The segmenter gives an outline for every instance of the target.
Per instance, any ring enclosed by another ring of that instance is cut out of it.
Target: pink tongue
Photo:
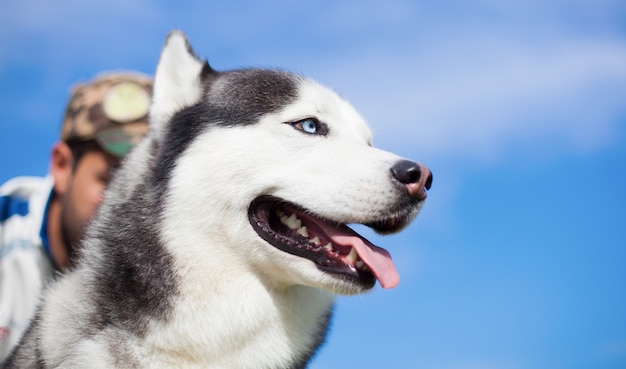
[[[396,287],[399,282],[399,276],[389,253],[384,249],[376,246],[360,236],[355,232],[348,228],[340,229],[324,224],[322,227],[326,235],[330,237],[333,243],[343,246],[349,246],[355,249],[360,258],[370,269],[376,277],[383,288],[388,289]]]

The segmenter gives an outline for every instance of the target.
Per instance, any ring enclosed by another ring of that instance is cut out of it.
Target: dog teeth
[[[284,225],[293,230],[298,234],[308,239],[309,237],[309,233],[306,226],[303,226],[301,221],[294,212],[288,215],[279,208],[274,211]],[[353,266],[362,271],[370,271],[369,267],[360,259],[355,249],[351,248],[349,253],[346,256],[342,257],[345,263]],[[317,235],[308,240],[309,245],[312,245],[316,247],[320,247],[329,252],[337,252],[333,246],[332,242],[328,242],[325,246],[321,246],[321,241]]]
[[[297,233],[303,236],[304,237],[308,238],[309,236],[308,232],[306,228],[306,226],[303,226],[297,230]]]
[[[288,227],[293,230],[296,230],[302,227],[301,220],[294,214],[290,214],[292,215],[288,217],[287,215],[283,214],[280,218],[282,223]]]
[[[356,268],[366,272],[370,271],[369,267],[361,260],[358,260],[355,264]]]
[[[276,213],[279,217],[282,223],[289,228],[296,231],[300,235],[306,238],[309,238],[309,233],[306,226],[302,226],[301,220],[293,213],[289,215],[285,214],[282,210],[276,209]],[[353,265],[358,269],[365,271],[369,271],[368,267],[359,257],[355,249],[351,247],[350,251],[343,259],[348,265]],[[321,241],[318,236],[314,236],[313,238],[308,240],[309,244],[317,247],[321,246]],[[329,252],[337,252],[334,248],[332,242],[329,242],[321,248]]]
[[[356,252],[354,248],[351,248],[350,253],[346,256],[344,260],[346,261],[350,264],[355,264],[358,258],[358,254]]]

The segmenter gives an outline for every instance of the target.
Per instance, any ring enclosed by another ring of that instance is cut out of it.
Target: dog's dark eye
[[[307,118],[302,120],[291,123],[293,127],[308,134],[319,135],[326,135],[327,131],[325,124],[320,122],[316,119],[312,118]]]

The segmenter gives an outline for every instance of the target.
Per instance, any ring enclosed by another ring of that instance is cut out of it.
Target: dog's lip
[[[399,277],[389,254],[386,250],[374,245],[345,225],[325,219],[295,204],[273,196],[261,196],[251,203],[249,211],[249,219],[256,232],[269,243],[283,251],[312,260],[321,269],[327,272],[339,274],[359,280],[361,284],[371,288],[377,279],[383,288],[393,288],[399,283]],[[400,224],[400,220],[390,220],[385,222],[374,222],[378,224],[385,224],[389,227]]]

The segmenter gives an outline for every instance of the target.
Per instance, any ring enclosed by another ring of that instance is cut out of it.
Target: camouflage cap
[[[134,72],[117,72],[99,75],[90,82],[77,85],[72,90],[71,96],[65,114],[61,131],[61,140],[69,144],[91,140],[95,140],[101,148],[118,157],[124,156],[148,131],[148,114],[150,103],[153,83],[150,77]]]

